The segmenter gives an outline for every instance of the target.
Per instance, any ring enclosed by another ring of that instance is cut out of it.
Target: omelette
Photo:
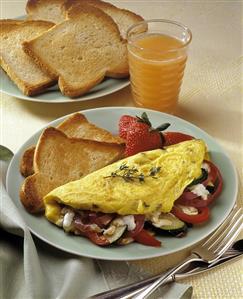
[[[206,146],[204,141],[195,139],[183,142],[165,148],[142,152],[114,163],[96,171],[78,180],[70,182],[53,190],[44,197],[45,213],[46,218],[51,222],[60,226],[60,221],[63,217],[62,211],[64,207],[72,210],[72,213],[83,211],[91,211],[111,214],[115,214],[122,217],[125,215],[150,215],[157,212],[169,213],[173,207],[174,202],[178,199],[188,185],[195,179],[201,176],[201,168],[206,152]]]

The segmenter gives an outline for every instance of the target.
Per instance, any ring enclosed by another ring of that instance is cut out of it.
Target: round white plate
[[[178,131],[186,133],[202,139],[207,143],[213,162],[220,168],[224,182],[223,190],[220,196],[211,207],[211,217],[209,221],[203,225],[194,226],[184,238],[180,238],[157,236],[162,243],[162,248],[156,248],[142,245],[137,243],[133,243],[126,246],[105,248],[94,245],[87,238],[64,233],[64,231],[49,222],[43,217],[31,215],[25,210],[20,201],[19,196],[19,189],[24,179],[19,172],[19,163],[22,155],[27,147],[36,143],[43,128],[31,137],[23,145],[14,156],[9,167],[7,175],[7,190],[32,233],[44,241],[60,249],[77,255],[100,259],[115,260],[132,260],[156,257],[166,255],[186,248],[198,242],[207,236],[217,228],[225,219],[232,209],[236,200],[238,185],[238,181],[236,171],[231,161],[225,152],[214,139],[205,132],[194,125],[186,121],[174,116],[150,110],[136,108],[122,107],[109,107],[82,111],[89,120],[97,125],[114,133],[118,133],[118,120],[123,114],[136,115],[141,115],[142,111],[146,111],[151,121],[155,127],[165,122],[170,122],[170,131]],[[66,116],[49,123],[47,126],[55,126],[66,118]]]
[[[129,79],[119,79],[107,78],[99,84],[93,88],[87,93],[79,97],[74,99],[65,96],[59,91],[58,85],[48,88],[44,93],[30,97],[23,94],[2,69],[0,69],[0,91],[6,94],[23,100],[36,102],[53,103],[73,103],[90,100],[104,96],[108,95],[122,89],[130,84]]]

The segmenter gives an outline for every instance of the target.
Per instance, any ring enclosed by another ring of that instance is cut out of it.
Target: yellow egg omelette
[[[45,215],[49,221],[57,224],[60,217],[63,206],[68,206],[74,209],[97,211],[105,213],[116,213],[121,215],[142,214],[148,214],[158,211],[166,213],[171,211],[175,200],[183,193],[183,191],[193,180],[201,175],[201,167],[206,151],[206,144],[201,140],[190,140],[166,148],[143,152],[137,154],[114,163],[92,173],[84,177],[79,180],[70,182],[53,190],[49,194],[44,197],[45,211]]]

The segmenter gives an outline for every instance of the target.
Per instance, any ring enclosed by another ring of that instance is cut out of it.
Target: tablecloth
[[[243,191],[242,185],[243,173],[243,134],[242,73],[242,1],[158,1],[124,0],[122,1],[111,1],[114,5],[132,10],[141,15],[146,19],[157,18],[171,19],[184,23],[192,30],[193,36],[185,75],[180,97],[179,108],[177,112],[178,116],[191,122],[209,133],[227,152],[238,170],[240,185],[239,190],[238,201],[241,206]],[[1,101],[1,138],[0,142],[15,152],[33,133],[48,122],[66,114],[89,108],[108,106],[133,106],[130,86],[118,92],[92,101],[53,105],[23,101],[3,94],[0,95]],[[240,274],[242,262],[237,260],[226,267],[222,267],[211,272],[190,278],[184,281],[194,286],[193,298],[242,298],[242,278]],[[148,271],[155,273],[175,264],[187,254],[186,250],[167,257],[135,262]],[[10,18],[24,14],[25,1],[1,1],[1,18]]]

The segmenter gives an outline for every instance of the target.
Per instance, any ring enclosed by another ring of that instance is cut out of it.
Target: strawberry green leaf
[[[136,116],[136,117],[139,123],[140,122],[147,124],[149,127],[152,127],[152,125],[150,121],[146,112],[143,112],[141,116],[142,117]]]
[[[170,125],[169,123],[165,123],[159,126],[154,130],[158,131],[163,131],[167,129]]]

